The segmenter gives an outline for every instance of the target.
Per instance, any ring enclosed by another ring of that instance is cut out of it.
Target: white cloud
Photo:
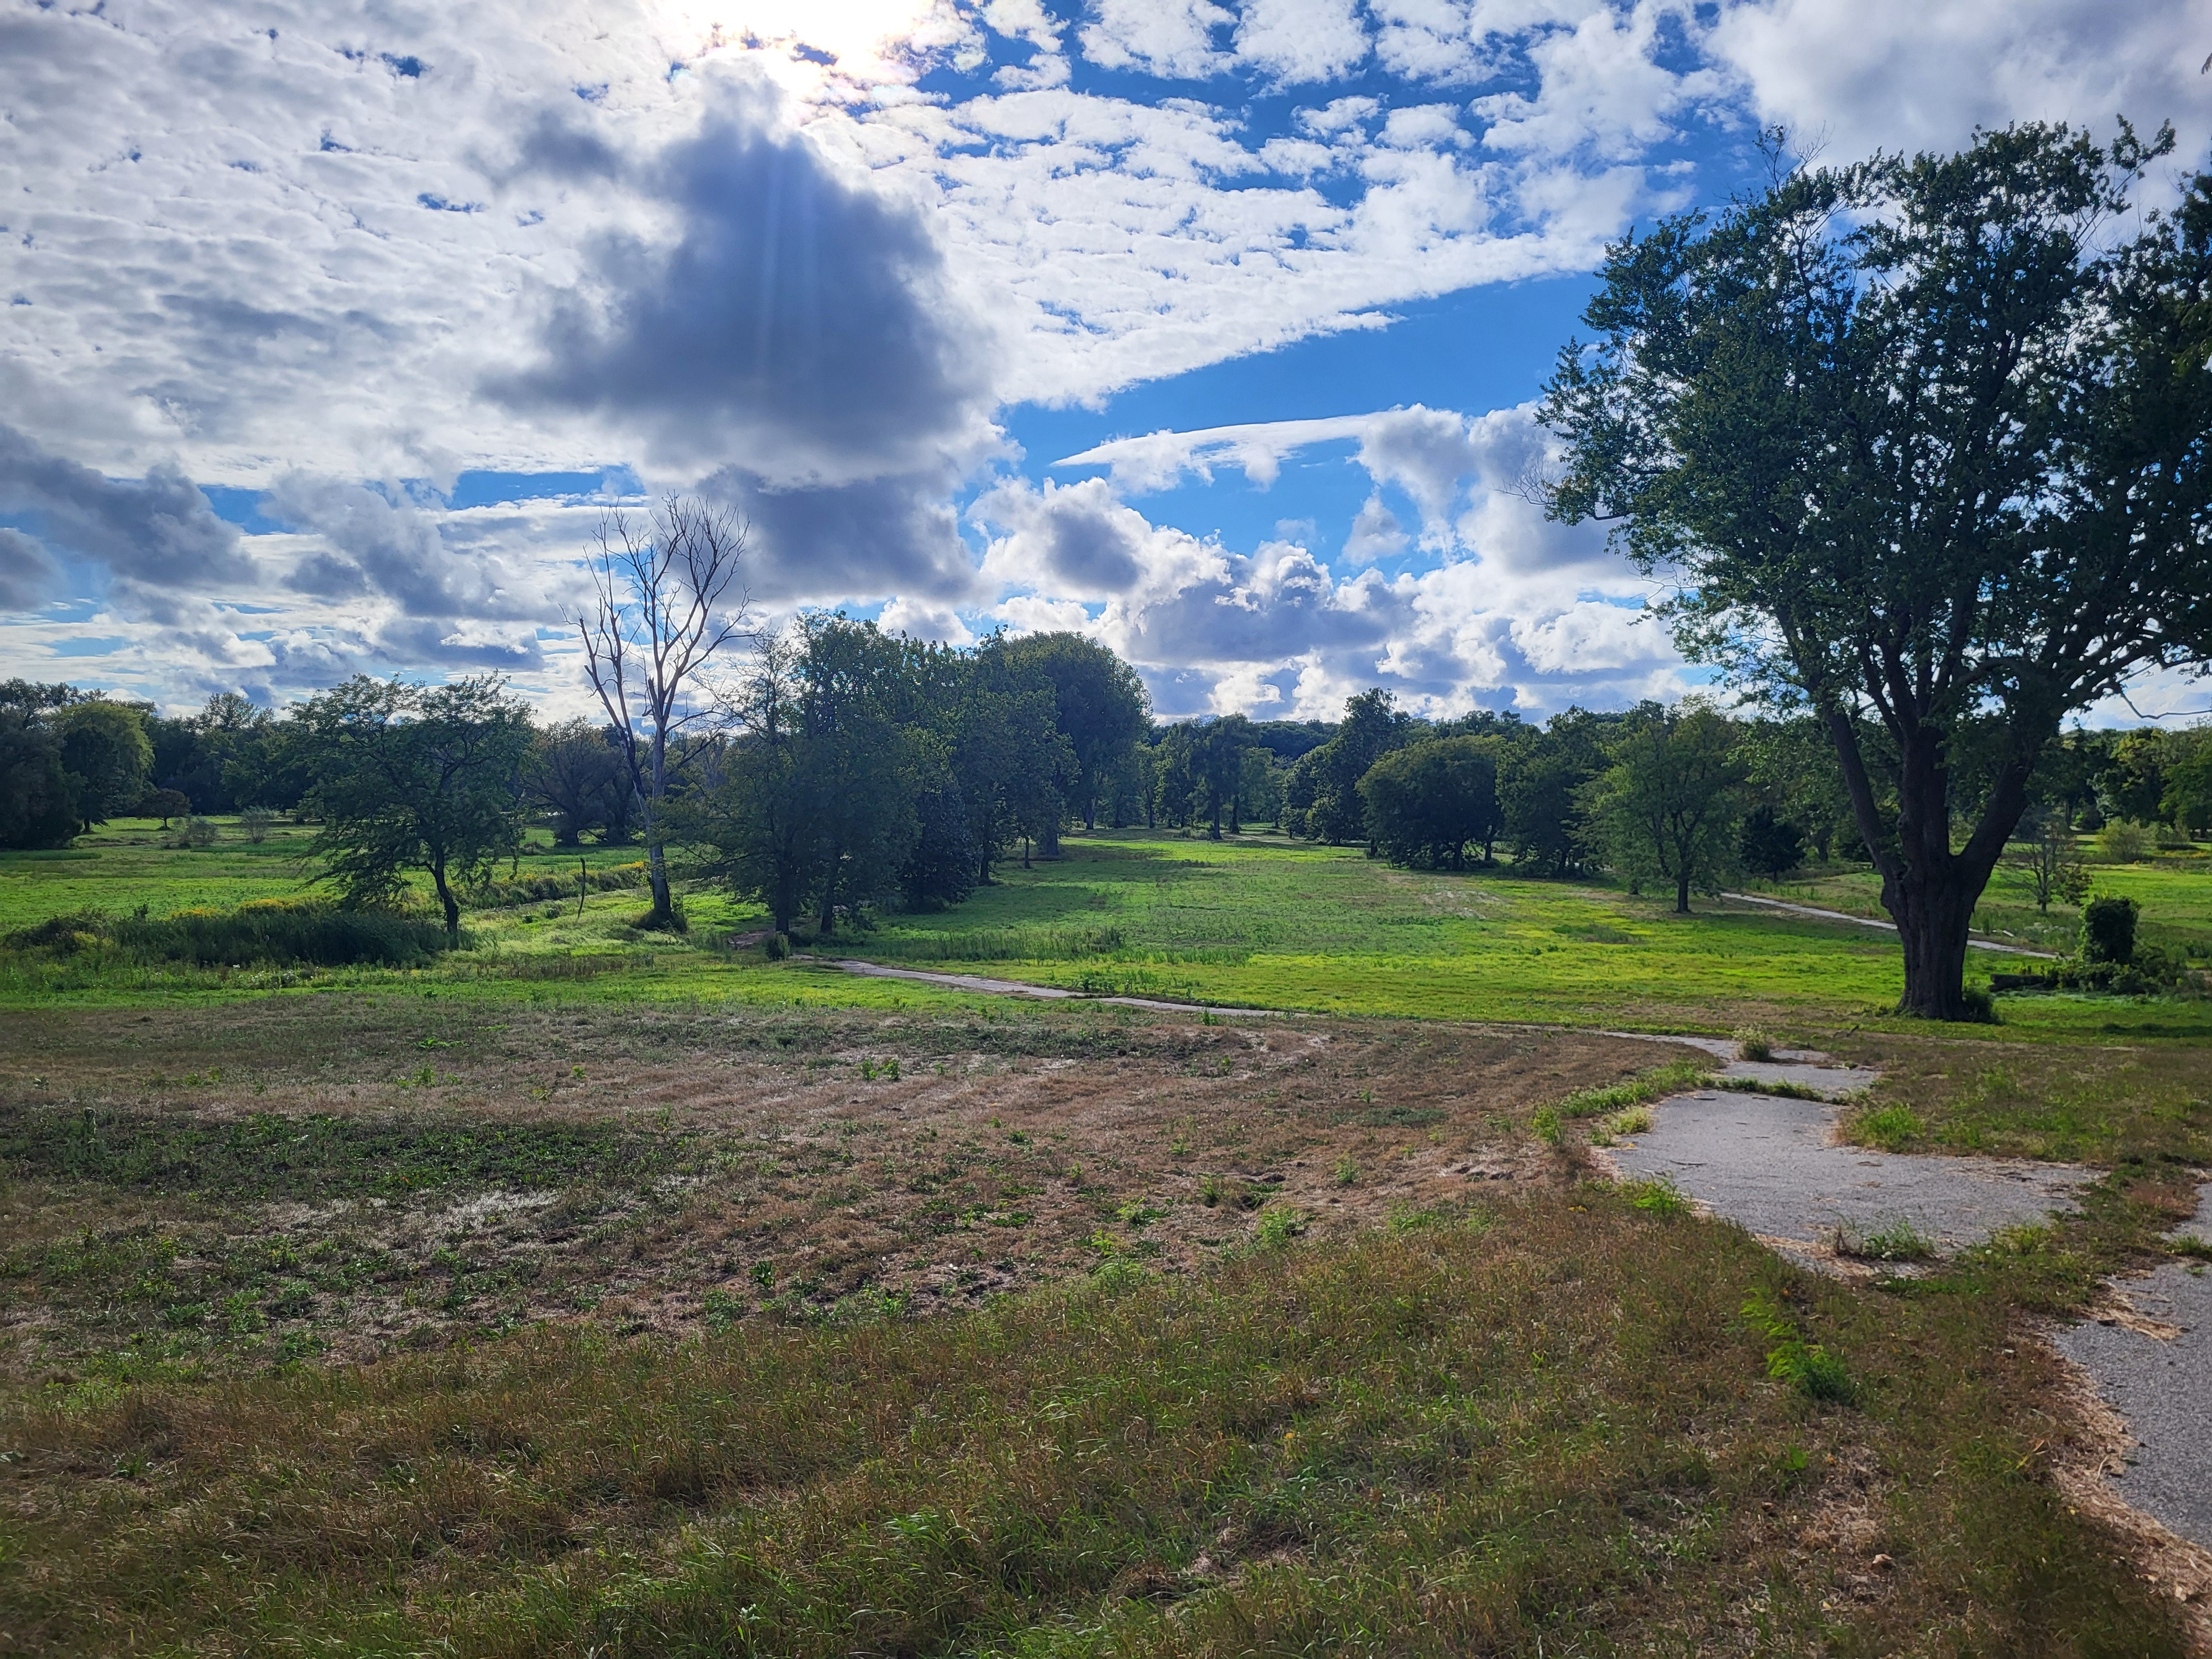
[[[1244,0],[1235,37],[1237,56],[1280,85],[1316,85],[1339,79],[1357,66],[1367,56],[1370,41],[1351,0]]]
[[[1788,124],[1799,143],[1824,144],[1823,160],[1850,161],[1875,150],[1956,147],[1976,127],[2029,119],[2064,120],[2107,132],[2114,115],[2128,115],[2146,133],[2170,118],[2180,131],[2182,162],[2197,167],[2212,137],[2212,92],[2198,69],[2212,43],[2212,27],[2202,6],[2172,3],[2111,3],[2109,0],[2017,0],[1998,6],[1970,0],[1737,0],[1722,11],[1710,39],[1713,53],[1743,78],[1759,120]]]
[[[1341,556],[1354,564],[1370,563],[1400,554],[1411,543],[1395,515],[1388,508],[1378,492],[1370,494],[1357,514]]]
[[[1212,0],[1093,0],[1095,20],[1078,31],[1085,54],[1091,62],[1109,70],[1134,70],[1158,76],[1178,79],[1204,78],[1227,69],[1231,56],[1215,45],[1215,34],[1236,23],[1234,15]]]

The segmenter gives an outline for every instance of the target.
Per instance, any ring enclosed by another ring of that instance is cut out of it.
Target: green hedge
[[[409,967],[426,963],[449,947],[443,927],[426,919],[387,912],[345,910],[325,900],[252,902],[230,910],[192,908],[164,916],[112,916],[94,910],[63,915],[5,937],[9,948],[67,956],[106,951],[140,962],[185,963],[203,967],[248,964],[340,966],[364,964]]]

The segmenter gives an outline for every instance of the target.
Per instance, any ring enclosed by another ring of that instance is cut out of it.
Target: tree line
[[[1492,864],[1504,848],[1523,873],[1557,878],[1607,869],[1633,886],[1671,889],[1678,911],[1737,876],[1781,877],[1809,862],[1871,862],[1828,733],[1816,717],[1733,714],[1699,697],[1608,713],[1572,708],[1540,725],[1488,711],[1431,722],[1395,708],[1389,693],[1376,688],[1351,699],[1335,730],[1287,771],[1281,823],[1287,833],[1368,849],[1406,866],[1451,869]],[[2094,731],[2076,728],[2050,746],[2029,780],[2013,858],[2039,903],[2079,897],[2075,836],[2113,823],[2141,824],[2184,837],[2212,830],[2212,729]],[[1964,841],[1982,811],[1999,762],[1997,733],[1985,729],[1978,753],[1965,734],[1954,744],[1954,836]],[[1878,809],[1896,811],[1904,763],[1876,722],[1856,732]]]

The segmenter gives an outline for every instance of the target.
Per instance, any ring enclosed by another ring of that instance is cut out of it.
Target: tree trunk
[[[1047,819],[1041,830],[1038,838],[1038,855],[1048,860],[1060,859],[1061,855],[1060,842],[1060,822],[1056,816]]]
[[[643,804],[644,833],[647,846],[651,908],[647,925],[664,925],[673,921],[672,900],[665,861],[660,808],[665,797],[665,738],[657,728],[652,746],[650,786]]]
[[[1687,915],[1691,913],[1690,898],[1691,884],[1686,867],[1683,872],[1676,878],[1676,914]]]
[[[1945,872],[1933,879],[1908,870],[1884,880],[1882,902],[1898,924],[1905,962],[1905,988],[1899,1011],[1927,1018],[1955,1021],[1967,1017],[1964,992],[1964,973],[1972,915],[1983,884],[1960,879],[1960,872]]]
[[[458,945],[459,915],[459,907],[447,884],[444,863],[441,860],[434,863],[432,869],[434,887],[443,909],[445,924],[449,943]]]
[[[1972,915],[2026,803],[2026,784],[2037,750],[2001,769],[1974,835],[1962,851],[1952,852],[1948,775],[1942,760],[1939,734],[1925,726],[1916,727],[1901,737],[1898,818],[1893,838],[1886,832],[1849,718],[1833,710],[1826,715],[1851,797],[1856,822],[1882,882],[1881,901],[1899,928],[1905,976],[1899,1012],[1930,1019],[1958,1021],[1968,1018],[1964,976]]]

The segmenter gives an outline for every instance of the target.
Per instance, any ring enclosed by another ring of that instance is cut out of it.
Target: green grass
[[[1519,878],[1510,867],[1462,875],[1397,871],[1350,850],[1254,836],[1225,842],[1118,832],[1066,841],[1062,862],[1004,871],[1001,882],[945,916],[890,917],[880,932],[839,948],[873,959],[991,973],[1081,989],[1320,1012],[1726,1031],[1741,1025],[1799,1027],[1887,1020],[1902,985],[1895,939],[1844,926],[1711,903],[1688,917],[1607,886]],[[2212,1038],[2212,1003],[2053,996],[2003,1005],[2008,1026],[2063,1041],[2111,1033]],[[1976,953],[1977,972],[2002,968],[2004,958]],[[2203,877],[2212,910],[2212,871]]]
[[[814,954],[997,975],[1079,990],[1322,1012],[1720,1031],[1747,1026],[1787,1030],[1887,1022],[1902,980],[1894,940],[1841,926],[1708,903],[1691,916],[1602,884],[1528,880],[1505,868],[1462,875],[1398,871],[1350,850],[1253,836],[1220,842],[1134,831],[1067,839],[1062,861],[1002,867],[1000,880],[952,911],[892,916],[806,947]],[[842,978],[823,963],[768,963],[758,950],[731,951],[726,942],[763,924],[759,912],[712,890],[688,891],[689,936],[639,933],[637,895],[619,890],[556,902],[506,904],[469,913],[475,948],[416,974],[133,971],[0,957],[0,1006],[215,999],[306,988],[435,987],[447,994],[897,1006],[927,1003],[929,988]],[[288,828],[259,848],[228,840],[203,853],[158,848],[151,828],[122,823],[87,840],[84,857],[0,859],[0,923],[13,928],[76,908],[144,903],[155,914],[299,891],[301,830]],[[2103,1037],[2212,1039],[2212,1001],[2047,995],[2002,1004],[2008,1035],[2064,1042]],[[575,855],[538,847],[521,861],[524,878],[573,872]],[[2163,873],[2186,890],[2212,924],[2212,870]],[[603,872],[635,860],[635,848],[592,848],[585,857]]]
[[[2089,864],[2094,893],[2135,897],[2142,908],[2140,939],[2180,954],[2212,955],[2212,858],[2199,853],[2164,852],[2136,864]],[[2078,941],[2079,908],[2054,901],[2048,913],[2039,912],[2021,878],[2002,866],[1977,907],[1972,925],[1978,934],[2063,953],[2073,951]],[[1862,866],[1805,872],[1780,881],[1747,885],[1747,890],[1875,919],[1887,918],[1880,903],[1878,877]]]

